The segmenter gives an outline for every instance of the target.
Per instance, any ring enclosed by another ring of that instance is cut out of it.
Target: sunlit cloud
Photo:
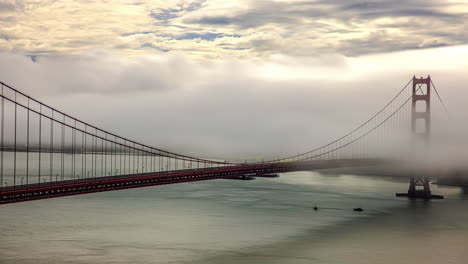
[[[243,0],[235,1],[214,0],[178,1],[46,1],[17,1],[1,0],[0,5],[0,51],[20,51],[33,55],[78,54],[91,49],[117,50],[129,55],[152,53],[176,53],[206,59],[266,57],[276,54],[287,54],[295,56],[311,56],[326,53],[351,56],[466,44],[468,39],[468,4],[459,1],[425,0],[401,1],[356,1],[332,0],[298,1]]]

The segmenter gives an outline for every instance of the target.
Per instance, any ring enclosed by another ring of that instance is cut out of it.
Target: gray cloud
[[[7,40],[11,39],[11,37],[7,35],[3,34],[0,34],[0,39],[3,39]]]
[[[401,40],[383,32],[380,32],[369,35],[368,38],[356,39],[350,42],[345,40],[339,48],[339,52],[348,56],[353,56],[365,54],[370,53],[382,53],[399,51],[403,50],[407,50],[424,49],[448,46],[448,44],[435,41],[428,43],[422,43],[416,40],[408,40],[405,42],[401,41]]]
[[[220,25],[233,24],[241,27],[260,26],[269,23],[285,23],[298,20],[301,18],[331,18],[339,20],[363,20],[374,19],[384,17],[422,17],[436,19],[447,18],[451,20],[459,21],[466,18],[466,14],[462,13],[447,13],[440,9],[447,6],[439,1],[425,1],[421,0],[405,1],[400,0],[394,1],[389,1],[383,0],[377,1],[373,1],[321,0],[323,1],[305,2],[274,2],[266,1],[252,2],[249,9],[236,15],[232,14],[223,16],[219,15],[211,16],[209,15],[195,19],[187,19],[186,23],[195,23]]]
[[[11,4],[13,3],[4,2],[0,2],[0,13],[2,12],[11,11],[15,10],[15,5]]]
[[[316,51],[327,52],[346,51],[345,55],[359,55],[377,52],[390,52],[394,51],[435,47],[468,43],[468,38],[462,34],[441,34],[447,32],[465,32],[467,21],[467,13],[461,11],[457,13],[444,11],[451,4],[440,1],[425,1],[421,0],[405,1],[400,0],[394,1],[365,1],[324,0],[311,2],[285,2],[255,1],[245,10],[223,15],[206,13],[202,15],[190,16],[183,21],[188,24],[201,24],[207,26],[236,26],[239,30],[256,28],[261,31],[263,26],[272,25],[283,30],[279,42],[286,43],[292,39],[303,41],[313,35],[318,41],[329,42],[329,34],[340,34],[342,39],[341,44],[316,49]],[[284,49],[275,46],[272,40],[250,41],[252,50],[263,52],[269,46],[271,50],[281,49],[278,51],[283,53],[290,49],[290,54],[296,54],[288,46]],[[331,24],[320,24],[315,21],[321,19],[330,21],[336,25],[340,24],[347,28],[336,28]],[[385,24],[369,25],[382,18],[391,18],[394,22],[386,22]],[[359,38],[346,37],[359,32],[368,34]],[[395,34],[392,29],[399,28],[399,33]],[[400,20],[404,19],[408,22],[402,23]],[[309,19],[305,23],[304,19]]]
[[[171,8],[163,9],[159,10],[159,12],[155,12],[150,14],[151,17],[157,19],[159,24],[160,23],[164,25],[164,24],[168,24],[170,20],[179,17],[181,12],[191,12],[200,9],[202,6],[207,0],[196,0],[198,1],[190,2],[187,6],[179,5],[175,8]]]
[[[12,23],[10,22],[15,22],[16,20],[16,18],[12,16],[8,16],[4,17],[0,17],[0,21],[5,22]]]

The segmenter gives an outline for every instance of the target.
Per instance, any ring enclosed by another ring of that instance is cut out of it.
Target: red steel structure
[[[413,149],[427,148],[429,145],[431,125],[431,79],[429,75],[427,78],[416,78],[414,75],[412,83],[412,100],[411,123],[411,131],[414,137],[412,144]],[[429,177],[421,175],[413,175],[410,179],[410,185],[407,193],[401,193],[396,196],[405,196],[414,198],[439,199],[444,198],[439,195],[432,195],[430,187],[430,181]],[[424,106],[421,110],[416,107],[418,102],[424,103]],[[423,121],[419,127],[418,125],[418,121]],[[422,189],[418,189],[418,187],[422,187]],[[417,151],[415,155],[417,155]]]
[[[269,160],[243,162],[201,158],[175,153],[140,143],[107,131],[71,116],[39,101],[12,87],[1,82],[0,107],[0,204],[26,201],[81,194],[176,183],[274,173],[380,164],[385,160],[392,160],[412,151],[401,146],[411,145],[404,142],[412,140],[410,131],[415,131],[416,119],[424,118],[429,128],[431,79],[426,79],[412,79],[382,108],[362,124],[341,137],[315,149],[291,156]],[[426,113],[415,112],[415,108],[417,100],[426,100]],[[427,84],[427,94],[417,94],[421,84]],[[424,138],[429,139],[429,130],[425,130]],[[418,177],[413,179],[411,184],[416,186]],[[409,83],[413,83],[412,91]]]
[[[411,127],[412,133],[416,136],[423,138],[427,145],[430,138],[430,127],[431,93],[431,79],[429,75],[427,78],[419,78],[413,77],[412,94],[412,102],[411,123]],[[424,125],[422,131],[416,131],[418,119],[424,121]],[[424,102],[425,104],[423,111],[418,111],[417,106],[417,102]]]

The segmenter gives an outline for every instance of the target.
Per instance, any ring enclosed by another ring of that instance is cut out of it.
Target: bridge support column
[[[410,194],[414,196],[416,196],[416,193],[420,193],[424,196],[431,196],[430,183],[428,178],[417,178],[413,177],[411,178],[410,179],[410,186],[408,192],[408,194]],[[423,189],[422,190],[418,190],[417,187],[418,186],[423,187]]]
[[[411,127],[413,138],[412,147],[416,154],[422,150],[420,146],[427,148],[430,142],[430,130],[431,82],[430,75],[426,78],[419,78],[413,77],[412,98]],[[426,177],[413,177],[410,178],[410,185],[407,193],[397,193],[396,196],[399,196],[412,198],[435,199],[443,199],[444,197],[440,195],[432,195],[430,188],[430,180]],[[416,105],[418,101],[423,101],[425,105],[424,109],[417,111]],[[417,123],[418,120],[424,121],[424,126],[418,132]],[[417,187],[422,187],[422,189],[418,189]]]
[[[396,196],[403,197],[413,198],[432,199],[443,199],[444,197],[440,195],[434,195],[431,193],[430,186],[430,182],[428,178],[426,177],[411,177],[410,180],[410,185],[407,193],[397,193]],[[422,187],[422,189],[421,189],[417,187]]]

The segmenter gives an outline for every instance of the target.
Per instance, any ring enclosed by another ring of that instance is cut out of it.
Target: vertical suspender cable
[[[53,156],[54,158],[53,151],[53,126],[54,118],[53,120],[54,110],[52,109],[51,117],[50,122],[50,151],[49,172],[52,178],[53,176]],[[58,180],[56,177],[56,181]]]
[[[106,132],[105,135],[105,153],[104,151],[105,156],[104,169],[104,173],[106,177],[107,175],[107,163],[108,149],[107,144],[108,146],[107,142],[108,144],[107,136],[108,136]]]
[[[76,178],[76,147],[76,119],[74,122],[73,136],[73,140],[72,144],[73,146],[73,168],[72,175],[73,173],[73,178]]]
[[[133,147],[134,145],[133,150],[133,163],[132,174],[136,173],[135,165],[136,155],[136,148],[135,148],[136,146],[134,142]]]
[[[40,108],[39,121],[39,141],[38,158],[39,161],[38,166],[38,173],[39,181],[40,183],[41,177],[41,159],[42,141],[42,106],[40,103],[39,108]]]
[[[113,144],[111,141],[110,146],[110,161],[109,176],[111,176],[113,172]]]
[[[94,178],[95,176],[95,138],[92,134],[91,136],[91,177]]]
[[[127,140],[126,143],[126,149],[127,147],[126,156],[126,161],[128,157],[128,165],[126,170],[126,174],[131,174],[130,163],[131,154],[131,150],[130,145],[129,147]]]
[[[116,176],[117,174],[117,145],[116,141],[117,143],[117,138],[115,135],[114,140],[114,154],[115,152],[114,159],[115,159],[114,162],[114,167],[115,165],[114,172]]]
[[[136,164],[137,168],[137,172],[139,169],[139,157],[140,153],[139,152],[139,148],[137,151],[137,157],[136,155],[137,160]]]
[[[88,135],[86,134],[87,130],[87,126],[85,123],[85,133],[83,133],[84,141],[84,153],[83,151],[84,156],[84,160],[83,173],[82,177],[83,179],[88,177],[87,164],[87,137]]]
[[[119,172],[121,175],[125,173],[122,172],[122,146],[120,143],[119,148]]]
[[[98,141],[97,128],[95,132],[94,145],[94,156],[95,160],[94,165],[94,176],[97,177],[98,155],[97,151],[98,147]]]
[[[94,156],[94,177],[97,177],[97,150],[98,146],[97,135],[97,129],[95,129],[95,136],[93,141],[94,143],[94,152],[93,150]]]
[[[127,172],[125,173],[129,174],[132,174],[132,160],[131,162],[132,156],[132,148],[128,142],[126,143],[127,147],[128,151],[127,149],[128,163]]]
[[[64,173],[65,171],[64,164],[65,159],[64,155],[65,149],[64,150],[65,136],[65,125],[64,127],[65,121],[65,115],[63,115],[63,120],[62,129],[61,138],[62,142],[61,151],[61,178],[63,181],[65,177]]]
[[[81,178],[84,178],[84,159],[85,161],[84,156],[84,134],[82,131],[81,144],[81,166],[82,164],[81,169]]]
[[[104,141],[105,140],[101,139],[101,156],[100,154],[101,158],[101,171],[100,175],[101,177],[105,176],[103,171],[104,165]]]
[[[124,162],[123,170],[124,170],[122,174],[127,174],[126,164],[127,162],[127,140],[125,140],[124,143],[124,149],[123,153],[124,157],[123,156]]]
[[[144,146],[142,146],[141,155],[142,156],[141,159],[141,173],[144,173],[145,167],[145,162],[144,164],[146,157],[146,153],[144,151]]]
[[[15,91],[15,115],[14,132],[14,170],[13,185],[16,186],[16,167],[17,149],[17,100],[17,94]]]
[[[30,108],[30,101],[28,97],[28,101],[27,118],[27,133],[26,150],[26,182],[28,185],[29,181],[29,130]]]

